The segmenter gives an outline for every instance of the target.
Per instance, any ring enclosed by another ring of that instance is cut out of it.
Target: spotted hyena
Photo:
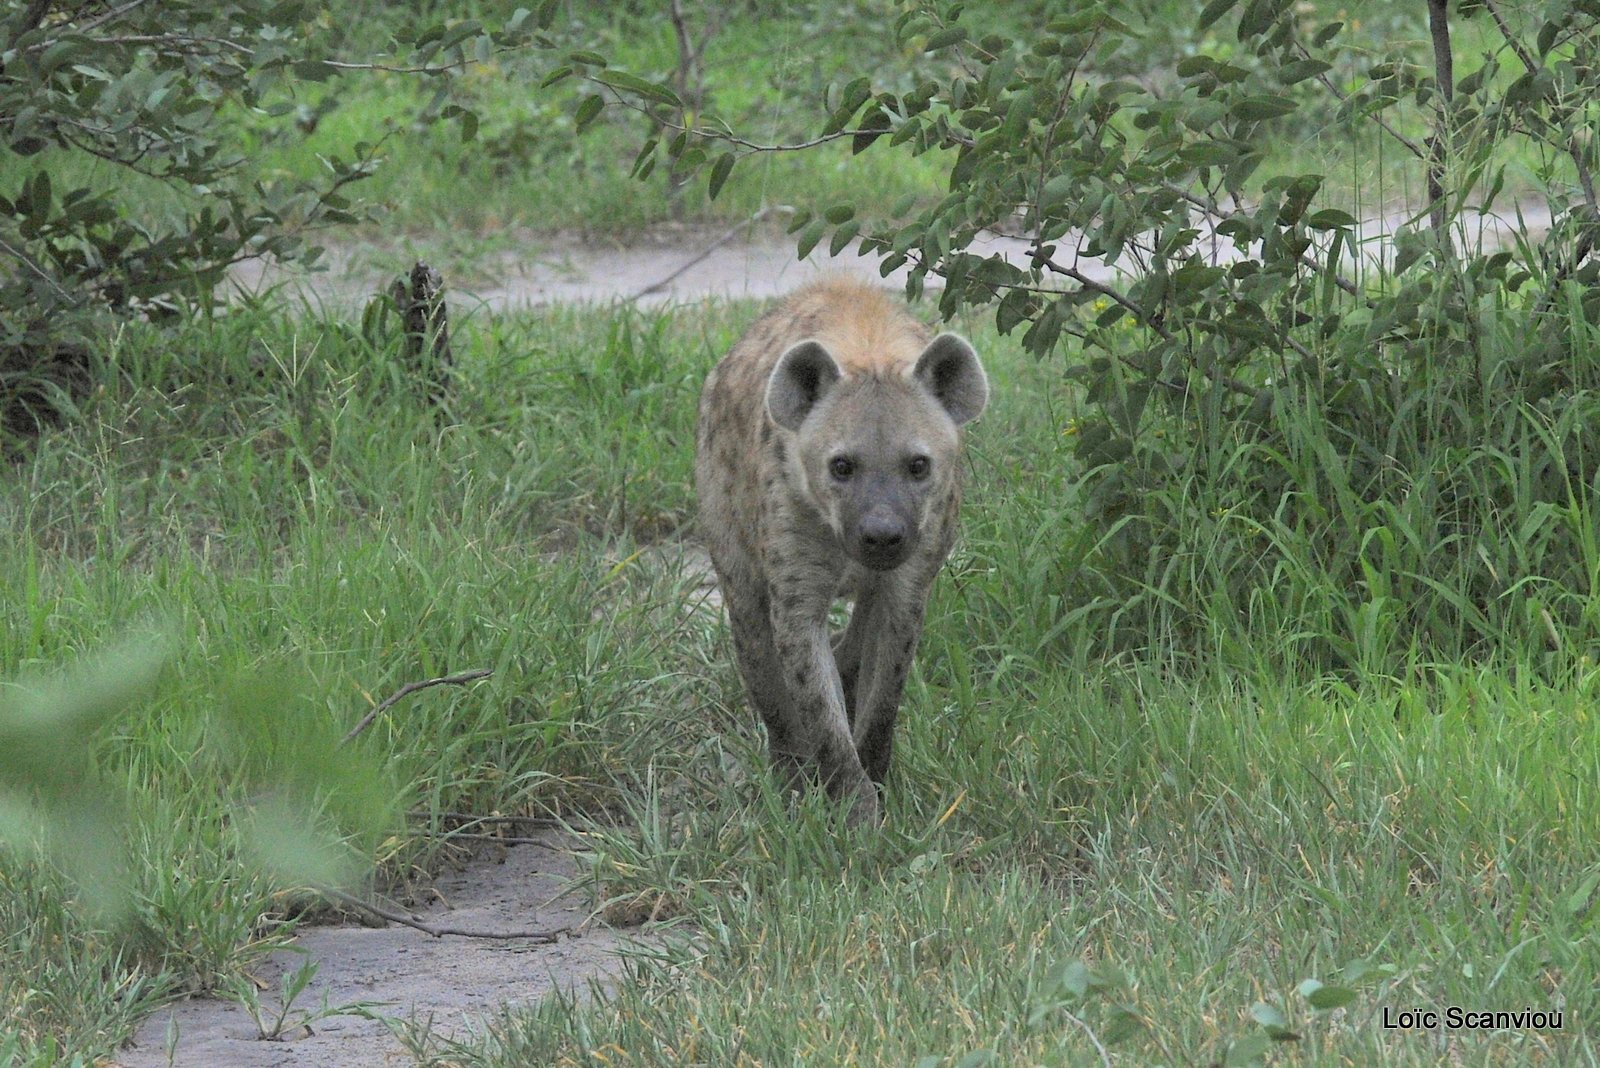
[[[986,375],[970,343],[953,333],[934,335],[880,289],[851,281],[827,280],[802,288],[754,324],[711,373],[702,393],[698,416],[696,477],[702,527],[728,609],[736,658],[750,698],[766,727],[772,762],[790,785],[798,787],[818,775],[832,797],[849,801],[852,823],[877,820],[878,790],[889,769],[893,729],[906,675],[917,645],[930,588],[955,539],[961,488],[961,427],[982,413],[989,395]],[[849,625],[837,639],[828,630],[830,608],[839,597],[854,601]]]

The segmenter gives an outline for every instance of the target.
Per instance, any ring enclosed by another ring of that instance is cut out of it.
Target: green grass
[[[376,351],[339,327],[244,317],[167,336],[130,328],[108,347],[105,388],[70,432],[48,437],[8,472],[0,507],[7,550],[0,565],[0,677],[50,676],[128,634],[166,633],[178,650],[151,696],[100,731],[95,750],[108,793],[129,806],[131,906],[89,945],[58,884],[34,865],[7,866],[6,982],[0,984],[0,1030],[19,1028],[29,1045],[56,1034],[72,1049],[103,1049],[155,994],[209,987],[249,955],[258,918],[288,886],[259,874],[230,816],[258,784],[292,777],[313,741],[330,744],[370,706],[405,682],[480,666],[497,673],[471,690],[437,689],[407,700],[372,726],[355,748],[392,808],[333,803],[332,821],[354,852],[398,872],[427,861],[438,846],[406,836],[396,813],[501,809],[604,812],[660,736],[643,727],[690,686],[680,654],[686,633],[671,554],[633,554],[671,534],[689,513],[686,449],[695,388],[713,350],[731,341],[731,316],[714,313],[680,320],[570,312],[517,323],[485,323],[459,387],[463,420],[441,428]],[[218,708],[231,702],[265,710],[242,718],[248,761],[230,759]],[[136,991],[105,1024],[108,983]],[[30,896],[56,901],[56,912],[16,906]]]
[[[1257,1002],[1279,1007],[1301,1040],[1279,1046],[1273,1063],[1438,1064],[1440,1047],[1428,1036],[1388,1034],[1378,1025],[1384,1007],[1548,1007],[1565,1002],[1566,1033],[1453,1036],[1447,1044],[1459,1064],[1592,1063],[1593,939],[1586,876],[1597,870],[1593,818],[1581,813],[1595,772],[1594,727],[1577,692],[1517,687],[1490,676],[1455,680],[1491,710],[1473,720],[1456,709],[1400,717],[1368,695],[1242,679],[1184,685],[1143,670],[1034,686],[982,686],[975,700],[919,711],[885,834],[843,838],[828,813],[807,808],[794,828],[761,804],[684,812],[670,836],[648,829],[600,847],[622,884],[659,883],[666,845],[685,854],[673,892],[697,923],[698,936],[677,951],[640,958],[634,979],[597,1003],[554,1001],[509,1019],[454,1064],[906,1064],[991,1050],[994,1064],[1098,1064],[1095,1040],[1111,1043],[1115,1064],[1215,1064],[1260,1030],[1250,1015]],[[1354,991],[1347,1007],[1316,1013],[1297,989],[1309,978]],[[1062,971],[1087,960],[1109,987],[1074,997]]]
[[[391,351],[337,324],[246,314],[165,334],[129,327],[106,346],[102,392],[9,470],[0,501],[0,677],[52,677],[128,634],[166,633],[175,650],[149,695],[93,735],[96,773],[127,811],[126,908],[104,919],[50,863],[13,846],[0,866],[0,1060],[43,1066],[107,1054],[162,997],[222,987],[281,933],[279,919],[314,902],[300,878],[274,870],[236,818],[401,683],[477,666],[496,669],[486,683],[416,694],[380,718],[322,783],[321,829],[354,860],[393,876],[433,862],[439,842],[407,832],[449,811],[548,811],[605,817],[616,829],[592,835],[592,887],[612,921],[668,920],[688,937],[641,959],[615,992],[511,1015],[466,1050],[416,1039],[423,1064],[895,1064],[995,1050],[994,1063],[1097,1063],[1101,1041],[1116,1064],[1209,1064],[1246,1053],[1275,1005],[1301,1040],[1274,1046],[1274,1063],[1437,1064],[1435,1039],[1383,1031],[1384,1007],[1565,1008],[1565,1032],[1451,1035],[1445,1046],[1460,1064],[1595,1063],[1593,876],[1600,872],[1593,664],[1524,663],[1509,655],[1334,677],[1298,669],[1280,634],[1211,621],[1229,639],[1203,660],[1151,640],[1135,651],[1106,637],[1122,606],[1092,590],[1104,550],[1078,517],[1066,429],[1079,401],[1055,369],[969,322],[995,378],[994,408],[973,431],[966,537],[936,593],[907,701],[885,829],[847,834],[834,807],[810,797],[792,814],[769,784],[719,621],[687,610],[694,580],[677,565],[677,541],[689,535],[691,418],[700,379],[755,308],[652,312],[560,310],[463,326],[457,396],[442,420],[417,401]],[[1348,1006],[1317,1013],[1296,989],[1309,978],[1352,991]],[[225,745],[231,706],[265,708],[237,718],[255,742]]]

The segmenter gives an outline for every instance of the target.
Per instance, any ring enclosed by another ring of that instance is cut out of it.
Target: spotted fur
[[[849,804],[852,823],[878,820],[878,792],[889,770],[893,732],[904,682],[919,639],[929,590],[953,543],[961,493],[961,426],[980,415],[988,399],[988,382],[972,346],[955,334],[934,335],[886,292],[852,281],[830,278],[798,291],[756,322],[709,375],[702,393],[697,428],[696,479],[702,526],[729,615],[736,657],[749,698],[765,724],[774,768],[796,789],[818,779],[831,795]],[[828,611],[839,597],[853,602],[849,626],[837,638],[828,631]]]

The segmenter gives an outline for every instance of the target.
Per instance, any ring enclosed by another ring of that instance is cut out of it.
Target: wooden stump
[[[441,404],[449,394],[450,367],[453,363],[443,282],[440,272],[422,261],[416,261],[408,276],[397,279],[391,288],[394,301],[400,314],[404,336],[404,351],[407,365],[426,386],[430,403]]]

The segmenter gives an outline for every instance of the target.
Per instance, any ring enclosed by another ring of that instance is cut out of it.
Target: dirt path
[[[516,249],[485,251],[464,264],[460,252],[432,254],[424,243],[402,250],[352,244],[328,249],[323,272],[305,273],[245,263],[234,272],[234,281],[243,292],[254,294],[276,285],[293,301],[335,314],[347,315],[363,306],[390,279],[421,257],[441,269],[451,293],[451,309],[510,311],[548,304],[634,300],[645,306],[709,299],[768,298],[788,292],[819,273],[845,273],[879,281],[878,257],[862,257],[854,244],[835,258],[817,249],[804,261],[796,261],[794,239],[776,232],[717,243],[726,234],[714,230],[680,229],[641,237],[638,242],[622,248],[569,235],[529,235]],[[1026,255],[1026,242],[997,235],[984,241],[983,252],[996,251],[1021,261]],[[903,286],[906,273],[902,268],[883,281],[888,286]]]
[[[235,283],[247,294],[278,286],[291,300],[343,316],[359,309],[418,256],[440,268],[451,293],[451,311],[459,315],[476,309],[507,311],[554,303],[634,301],[647,306],[712,299],[769,298],[788,292],[818,273],[844,273],[903,287],[906,268],[881,276],[879,255],[861,255],[859,242],[852,242],[833,258],[820,245],[803,261],[796,260],[794,239],[772,229],[733,238],[716,229],[679,228],[642,235],[628,246],[616,246],[571,235],[522,235],[496,241],[497,250],[432,254],[425,243],[405,249],[356,244],[329,249],[325,271],[312,274],[290,272],[247,262],[234,273]],[[1464,214],[1457,226],[1457,240],[1464,247],[1505,247],[1516,232],[1518,215],[1529,236],[1548,230],[1551,214],[1543,205],[1525,205],[1497,216]],[[1394,212],[1356,225],[1343,269],[1354,271],[1357,260],[1374,264],[1391,260],[1393,235],[1409,218]],[[966,250],[978,256],[998,255],[1018,266],[1028,265],[1031,245],[1023,239],[985,233]],[[1202,231],[1198,246],[1209,259],[1225,265],[1242,257],[1230,240]],[[1131,260],[1111,266],[1085,257],[1075,264],[1090,279],[1107,282],[1134,266]],[[1057,260],[1071,261],[1070,236],[1058,242]],[[929,278],[928,288],[938,288],[938,279]]]
[[[276,1011],[280,977],[309,958],[320,963],[317,977],[291,1005],[291,1020],[300,1013],[359,1001],[383,1002],[372,1011],[391,1020],[430,1023],[435,1034],[456,1038],[502,1009],[536,1002],[554,990],[583,992],[591,981],[613,980],[623,969],[619,953],[652,937],[593,924],[554,944],[445,937],[440,940],[408,927],[309,927],[298,933],[294,951],[278,951],[252,972],[262,985],[261,1007]],[[126,1068],[372,1068],[414,1063],[383,1020],[351,1015],[332,1016],[292,1030],[283,1041],[262,1041],[248,1012],[235,1002],[204,998],[181,1002],[147,1020],[114,1064]],[[415,911],[424,922],[478,929],[519,930],[555,928],[584,921],[588,904],[568,890],[577,870],[568,844],[552,834],[545,845],[516,846],[441,875],[434,884],[433,903]],[[170,1061],[166,1035],[175,1021],[178,1038]]]

